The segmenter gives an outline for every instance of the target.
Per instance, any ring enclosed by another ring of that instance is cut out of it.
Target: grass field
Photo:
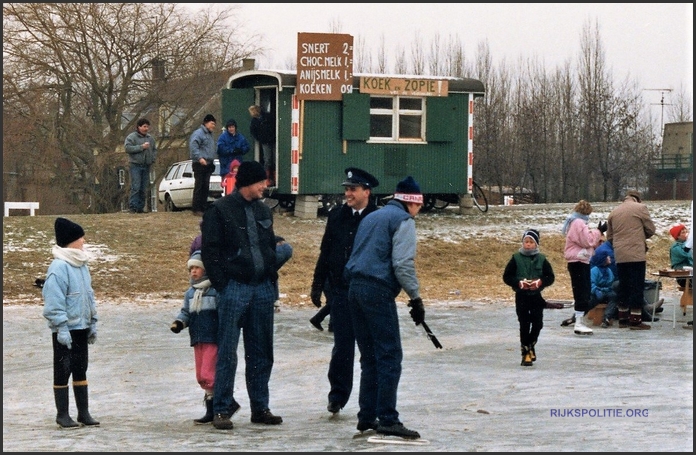
[[[523,230],[536,227],[541,233],[541,251],[547,255],[556,273],[556,283],[545,291],[544,297],[555,299],[572,299],[563,251],[564,240],[559,229],[574,204],[537,204],[513,206],[493,206],[485,215],[474,209],[471,213],[461,214],[455,209],[437,210],[417,216],[416,223],[419,239],[416,263],[424,301],[507,301],[512,302],[513,292],[502,283],[502,272],[512,253],[519,248]],[[97,301],[131,301],[149,303],[164,299],[181,298],[189,285],[186,265],[190,243],[199,232],[199,219],[188,212],[161,212],[136,215],[124,213],[93,215],[65,215],[70,219],[82,225],[86,233],[86,247],[96,258],[89,262]],[[52,259],[51,250],[54,240],[53,224],[56,216],[6,216],[3,221],[3,304],[42,303],[40,289],[33,286],[34,280],[43,277]],[[312,305],[308,296],[326,218],[304,219],[277,213],[275,217],[275,233],[284,237],[294,248],[293,258],[280,270],[281,305]],[[669,247],[672,242],[667,230],[676,222],[688,223],[690,219],[690,201],[658,201],[647,204],[659,232],[649,241],[648,272],[669,267]],[[589,217],[592,227],[607,216],[616,203],[593,203],[594,213]],[[406,296],[402,293],[398,300],[406,301]]]

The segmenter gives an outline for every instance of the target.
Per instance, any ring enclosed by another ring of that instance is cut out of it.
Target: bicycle
[[[473,180],[472,187],[471,196],[474,204],[480,211],[484,213],[488,211],[489,206],[487,198],[484,192],[480,186]]]

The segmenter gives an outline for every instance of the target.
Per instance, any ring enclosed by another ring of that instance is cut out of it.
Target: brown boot
[[[650,330],[651,326],[642,322],[642,314],[641,316],[642,310],[638,309],[636,310],[631,310],[630,317],[629,316],[630,322],[630,330]]]
[[[521,346],[521,353],[522,357],[521,366],[532,366],[533,364],[529,347],[525,345]]]
[[[630,324],[630,320],[629,322],[630,316],[629,309],[620,307],[618,310],[618,318],[619,328],[628,328]]]

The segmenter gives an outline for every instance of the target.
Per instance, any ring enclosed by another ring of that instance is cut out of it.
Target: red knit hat
[[[672,236],[676,241],[679,236],[682,230],[686,228],[687,227],[683,224],[678,224],[674,226],[669,230],[671,236]]]

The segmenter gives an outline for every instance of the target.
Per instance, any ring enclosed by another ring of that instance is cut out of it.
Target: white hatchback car
[[[158,201],[163,204],[165,211],[173,211],[192,208],[192,199],[194,184],[194,179],[191,160],[176,162],[170,166],[158,186]],[[209,194],[208,201],[211,202],[223,195],[223,189],[221,185],[220,166],[219,159],[214,159],[215,170],[211,176],[209,188]]]

